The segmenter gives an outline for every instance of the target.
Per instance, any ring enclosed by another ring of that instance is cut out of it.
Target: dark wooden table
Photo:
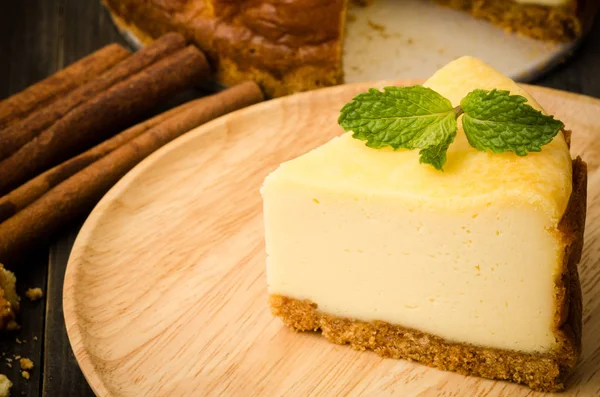
[[[41,287],[47,296],[39,302],[30,302],[24,298],[21,319],[22,329],[15,334],[5,334],[0,337],[0,360],[0,373],[6,374],[14,382],[13,395],[42,396],[93,396],[73,356],[65,330],[62,306],[62,284],[66,265],[72,244],[82,221],[75,224],[65,226],[62,233],[55,236],[50,246],[40,246],[17,266],[18,288],[21,296],[28,287]],[[0,99],[5,98],[108,43],[117,42],[125,44],[97,0],[23,0],[6,2],[0,7],[0,77]],[[533,83],[565,90],[600,97],[600,17],[590,34],[573,57]],[[19,355],[31,358],[36,363],[29,380],[22,379],[16,361],[10,368],[5,358]]]

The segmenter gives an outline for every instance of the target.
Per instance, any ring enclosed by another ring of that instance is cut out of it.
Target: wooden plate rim
[[[133,183],[137,177],[170,152],[205,133],[210,131],[226,119],[242,117],[249,114],[267,111],[271,108],[290,101],[297,102],[303,101],[305,97],[324,96],[349,89],[356,90],[393,85],[403,86],[421,84],[423,79],[412,79],[408,80],[386,80],[340,85],[296,94],[260,103],[228,114],[194,129],[156,151],[131,170],[116,184],[109,191],[94,208],[82,227],[74,243],[67,266],[63,286],[63,310],[68,338],[76,360],[85,378],[96,395],[110,396],[109,390],[105,385],[105,377],[100,376],[85,346],[84,328],[78,322],[75,288],[78,273],[85,264],[79,254],[84,252],[88,243],[92,238],[98,224],[105,214],[104,209]],[[546,87],[521,84],[533,94],[537,94],[567,97],[571,100],[583,101],[600,107],[600,99],[588,96]]]

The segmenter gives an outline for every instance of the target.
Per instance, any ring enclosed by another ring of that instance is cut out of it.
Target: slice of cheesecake
[[[521,383],[538,390],[560,390],[579,357],[581,333],[581,301],[577,267],[581,254],[586,202],[586,165],[579,159],[571,161],[566,134],[559,133],[542,151],[521,157],[511,153],[496,154],[474,150],[468,143],[459,122],[458,136],[448,151],[444,172],[419,163],[417,151],[370,148],[347,133],[308,153],[282,165],[265,179],[263,189],[268,288],[272,312],[297,331],[320,330],[332,343],[349,344],[356,349],[371,349],[383,356],[410,359],[445,370]],[[450,100],[455,107],[466,94],[475,89],[501,89],[525,96],[532,107],[541,108],[521,87],[480,61],[466,56],[449,64],[428,80],[425,84]]]

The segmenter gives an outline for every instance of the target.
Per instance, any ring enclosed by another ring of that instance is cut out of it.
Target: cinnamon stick
[[[120,82],[88,101],[78,106],[12,155],[0,162],[0,195],[4,195],[36,175],[87,149],[132,123],[137,118],[157,105],[171,95],[191,86],[203,77],[209,75],[210,69],[202,52],[190,45],[153,64],[136,74]]]
[[[39,175],[0,199],[0,223],[9,218],[36,200],[55,186],[76,173],[144,132],[195,105],[193,101],[184,104],[160,114],[148,120],[134,126],[120,133],[87,151]]]
[[[94,97],[119,82],[137,73],[167,55],[186,46],[184,36],[177,33],[169,33],[119,63],[96,78],[77,88],[61,98],[53,102],[51,106],[47,106],[32,113],[24,119],[7,128],[0,135],[0,160],[4,159],[38,135],[42,131],[64,116],[68,112],[77,106]]]
[[[111,44],[74,63],[43,80],[0,102],[0,134],[3,129],[22,119],[37,109],[49,104],[61,96],[96,77],[126,58],[131,54],[128,50],[117,44]]]
[[[263,94],[255,83],[242,83],[215,95],[194,101],[195,105],[156,126],[100,159],[55,187],[36,201],[12,217],[0,224],[0,262],[9,263],[8,260],[41,238],[52,234],[62,225],[88,212],[117,181],[142,160],[162,146],[195,127],[227,113],[263,100]]]

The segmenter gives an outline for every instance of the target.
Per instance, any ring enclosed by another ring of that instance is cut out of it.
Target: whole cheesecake
[[[104,0],[118,25],[146,42],[170,31],[178,31],[197,44],[208,56],[216,71],[218,80],[228,86],[246,80],[257,81],[269,96],[277,96],[343,83],[342,45],[348,0],[268,0],[246,1],[208,0]],[[478,18],[484,18],[506,29],[538,39],[552,41],[567,41],[580,37],[590,22],[600,2],[592,0],[436,0],[439,4],[463,10]],[[364,4],[365,0],[354,0]]]
[[[370,349],[385,357],[411,359],[430,366],[467,374],[522,383],[536,390],[559,391],[580,357],[582,316],[581,297],[577,266],[581,256],[586,206],[586,165],[579,159],[571,160],[568,134],[560,133],[540,151],[521,156],[511,153],[481,152],[470,146],[459,122],[458,136],[449,148],[443,173],[420,163],[417,150],[373,149],[347,132],[307,154],[282,164],[264,180],[263,190],[268,287],[272,312],[296,331],[319,330],[330,341],[363,350]],[[529,105],[541,111],[539,104],[517,84],[477,59],[465,57],[449,63],[424,84],[450,100],[454,107],[473,89],[506,90],[526,98]]]

